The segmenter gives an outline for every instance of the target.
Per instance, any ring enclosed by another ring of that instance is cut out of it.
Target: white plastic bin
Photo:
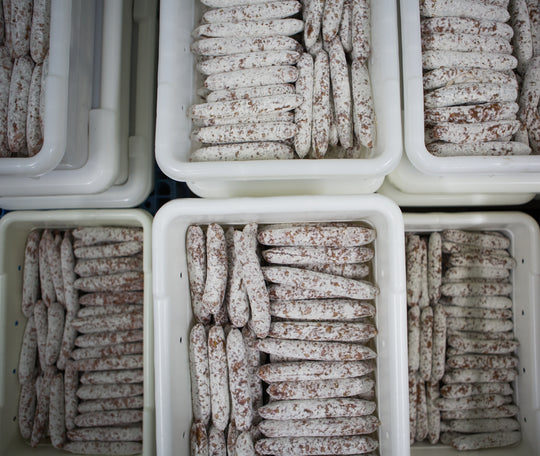
[[[47,101],[45,110],[44,133],[44,142],[41,151],[32,157],[14,157],[0,158],[0,173],[2,180],[11,175],[22,176],[38,176],[55,168],[61,161],[65,153],[68,128],[68,80],[70,76],[70,49],[71,41],[72,15],[76,15],[76,8],[72,8],[72,2],[68,0],[51,0],[50,40],[49,51],[49,72],[45,80],[45,85],[47,92]]]
[[[382,291],[376,300],[378,335],[376,341],[378,356],[376,377],[378,404],[380,451],[381,456],[409,454],[406,331],[406,305],[403,225],[401,212],[393,202],[378,195],[336,197],[332,196],[255,198],[218,200],[185,199],[172,201],[163,206],[155,215],[153,227],[154,308],[155,312],[156,420],[158,454],[164,456],[174,455],[189,456],[189,436],[192,419],[188,357],[189,332],[193,322],[190,302],[185,249],[185,238],[187,227],[192,224],[216,223],[238,225],[254,222],[261,224],[301,222],[365,221],[377,230],[377,238],[375,242],[374,279]]]
[[[127,125],[125,120],[129,117],[129,94],[125,89],[125,78],[129,78],[129,70],[122,72],[122,63],[125,67],[125,50],[131,41],[131,22],[133,7],[133,1],[104,2],[95,0],[77,5],[81,21],[87,16],[91,23],[95,21],[96,27],[95,32],[101,31],[97,39],[92,31],[84,27],[91,42],[81,40],[79,52],[92,54],[92,64],[87,60],[88,56],[80,59],[85,68],[97,74],[89,75],[87,71],[76,71],[82,81],[72,81],[70,95],[75,97],[70,113],[69,144],[71,150],[67,151],[68,156],[60,166],[38,177],[4,176],[0,181],[0,197],[48,195],[79,194],[93,194],[102,192],[116,183],[120,173],[127,173]],[[89,98],[87,83],[92,84],[91,98]],[[96,50],[95,43],[100,44],[100,48]],[[78,62],[72,62],[76,69]],[[83,85],[79,93],[79,83]],[[76,28],[72,33],[79,33]]]
[[[444,213],[404,214],[405,230],[409,232],[423,232],[447,229],[452,229],[500,231],[511,239],[510,253],[515,258],[517,263],[512,272],[513,293],[514,333],[520,344],[518,354],[520,361],[518,378],[514,385],[515,399],[520,408],[519,420],[521,425],[522,441],[518,447],[466,452],[471,455],[500,456],[511,454],[515,456],[526,456],[540,454],[540,435],[538,431],[540,427],[540,357],[538,351],[540,344],[540,313],[538,309],[538,298],[540,291],[540,231],[537,222],[526,214],[518,212],[472,212],[468,213]],[[415,456],[431,455],[442,456],[454,456],[460,453],[450,447],[441,445],[416,444],[411,447],[411,454]]]
[[[19,209],[120,208],[135,207],[141,204],[152,191],[154,173],[153,152],[153,145],[155,121],[155,89],[156,75],[155,66],[150,62],[155,62],[157,37],[157,0],[135,0],[132,8],[124,8],[125,21],[133,21],[132,25],[125,27],[123,33],[127,35],[122,55],[130,57],[122,66],[122,78],[130,79],[130,83],[123,83],[123,89],[127,94],[130,101],[122,106],[122,142],[126,142],[127,161],[120,166],[126,170],[118,174],[117,182],[98,193],[80,194],[81,191],[49,195],[40,193],[32,196],[0,196],[0,207],[10,210]],[[64,176],[76,168],[63,167],[62,175]],[[80,134],[69,139],[84,141]],[[85,127],[82,131],[85,135],[88,143],[88,132]],[[85,116],[88,122],[88,111]]]
[[[372,51],[369,64],[377,122],[377,145],[371,157],[363,159],[283,160],[240,162],[216,162],[196,163],[188,161],[193,146],[190,140],[191,122],[187,115],[191,105],[200,101],[196,95],[198,77],[190,49],[192,41],[191,32],[196,26],[201,15],[201,3],[197,0],[165,0],[160,3],[160,25],[156,138],[156,160],[162,171],[172,179],[186,182],[193,192],[204,197],[261,196],[297,194],[354,194],[374,192],[382,183],[384,177],[397,165],[402,152],[401,129],[399,60],[397,26],[397,8],[395,0],[379,0],[371,3],[372,13]]]
[[[24,253],[27,235],[32,229],[41,228],[73,228],[81,226],[130,226],[143,228],[144,234],[143,270],[144,274],[144,381],[143,456],[155,455],[154,359],[153,340],[152,271],[152,217],[146,211],[134,209],[123,210],[17,211],[8,213],[0,219],[0,325],[2,329],[0,339],[0,427],[2,436],[0,440],[0,455],[32,455],[37,453],[45,455],[56,455],[65,453],[48,445],[41,445],[35,449],[26,444],[19,433],[18,414],[18,395],[19,387],[17,373],[20,346],[23,336],[25,319],[21,310],[21,302]]]
[[[402,0],[400,4],[401,22],[401,39],[404,116],[404,141],[405,151],[411,162],[419,171],[427,175],[448,176],[468,176],[483,175],[510,176],[518,182],[520,174],[536,174],[532,177],[538,182],[540,178],[540,157],[535,155],[525,156],[483,157],[435,157],[427,151],[424,141],[424,111],[422,77],[422,65],[419,0]],[[538,190],[529,190],[534,193]]]
[[[424,173],[414,166],[408,156],[404,154],[397,168],[387,176],[387,180],[401,192],[409,194],[417,194],[428,202],[430,195],[437,194],[445,195],[446,198],[459,200],[477,194],[487,194],[494,203],[484,201],[480,204],[498,204],[497,195],[505,195],[515,194],[511,199],[523,200],[535,193],[540,193],[540,174],[532,173],[527,173],[508,175],[491,174],[487,175],[458,174],[441,176]],[[502,200],[510,199],[503,196]]]
[[[390,180],[387,175],[382,186],[376,192],[391,199],[401,207],[437,207],[498,206],[512,206],[525,204],[529,202],[537,195],[533,193],[466,193],[462,194],[454,193],[411,193],[398,189]]]

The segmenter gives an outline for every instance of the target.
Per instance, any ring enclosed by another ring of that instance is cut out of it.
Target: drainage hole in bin
[[[523,418],[524,423],[528,422],[527,421],[526,417],[523,417]]]
[[[16,374],[16,370],[15,367],[12,371],[13,374]]]
[[[14,422],[15,422],[17,418],[15,415],[12,420]]]
[[[17,321],[15,321],[14,324],[14,326],[18,326],[19,322]]]
[[[185,439],[186,434],[185,430],[182,435],[182,438]]]
[[[182,337],[179,338],[179,343],[182,343]]]
[[[521,263],[522,262],[523,265],[525,263],[525,261],[522,257]]]
[[[526,315],[525,314],[524,310],[521,311],[522,316]]]
[[[179,274],[180,279],[181,278],[183,277],[182,272],[179,273]]]
[[[21,271],[22,268],[21,265],[18,265],[18,269],[17,267],[18,271]]]
[[[522,369],[523,373],[526,373],[526,370],[524,366]]]

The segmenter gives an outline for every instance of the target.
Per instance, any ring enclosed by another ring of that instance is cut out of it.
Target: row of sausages
[[[214,1],[206,0],[202,4],[209,8],[202,16],[201,23],[193,32],[192,52],[198,56],[197,71],[205,77],[199,94],[205,99],[204,103],[193,105],[189,111],[194,127],[192,139],[203,144],[190,155],[192,161],[322,158],[333,148],[335,158],[362,154],[361,148],[372,148],[375,144],[375,121],[367,59],[371,53],[370,26],[370,6],[368,1],[319,0],[300,2],[296,0],[263,1],[251,0]]]
[[[515,444],[521,440],[520,425],[515,416],[520,412],[515,402],[512,384],[517,378],[518,359],[515,352],[519,345],[513,334],[512,289],[510,278],[515,261],[509,254],[510,240],[499,232],[477,232],[449,229],[427,233],[408,233],[406,243],[408,322],[410,442],[427,440],[432,444],[441,443],[462,450],[501,447]]]
[[[540,44],[537,31],[540,20],[540,8],[537,0],[508,0],[493,2],[476,0],[472,2],[459,0],[420,1],[424,99],[425,137],[427,149],[436,156],[501,155],[526,155],[538,151],[540,135],[540,117],[538,113],[538,103],[540,96],[538,91]]]
[[[373,375],[376,367],[373,340],[377,333],[373,320],[376,307],[370,302],[379,292],[375,284],[364,280],[370,275],[375,233],[370,227],[330,223],[312,224],[229,227],[225,230],[218,224],[188,226],[186,238],[187,259],[192,308],[197,322],[191,329],[189,347],[193,420],[191,435],[192,454],[326,454],[329,450],[335,454],[366,453],[377,448],[378,419],[374,414],[376,406]],[[222,241],[219,250],[215,249],[215,234]],[[216,263],[221,263],[220,273],[216,275]]]
[[[137,454],[142,450],[143,388],[143,291],[144,285],[142,260],[143,242],[142,229],[122,227],[83,227],[70,230],[52,229],[32,230],[27,237],[23,270],[22,313],[27,319],[20,354],[18,372],[20,387],[18,422],[22,437],[33,446],[50,441],[54,447],[81,454]]]
[[[41,89],[48,70],[48,58],[50,27],[51,0],[7,0],[2,2],[0,14],[0,157],[21,156],[32,156],[41,150],[43,142],[43,113],[44,93]]]

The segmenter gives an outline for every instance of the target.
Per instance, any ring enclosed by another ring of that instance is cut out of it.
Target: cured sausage
[[[191,382],[191,392],[192,406],[194,419],[203,423],[208,423],[211,412],[211,398],[209,372],[208,351],[206,333],[203,325],[199,323],[192,328],[190,335],[189,355]]]
[[[259,408],[258,413],[265,419],[282,420],[317,419],[322,418],[343,417],[347,417],[371,415],[375,410],[375,402],[357,398],[331,398],[327,399],[290,400],[278,401],[273,401]]]
[[[355,417],[332,418],[293,420],[264,420],[258,426],[262,433],[266,437],[305,437],[312,436],[316,437],[329,436],[339,436],[369,434],[377,430],[380,423],[378,419],[372,415]]]
[[[370,361],[326,361],[303,361],[297,362],[274,363],[266,364],[258,368],[258,376],[267,383],[273,383],[277,382],[307,380],[358,377],[365,375],[373,371],[375,367],[374,363]]]
[[[242,266],[243,279],[249,298],[251,313],[251,318],[250,323],[253,330],[258,337],[266,337],[270,327],[269,297],[261,267],[255,249],[251,247],[256,241],[256,236],[257,230],[256,225],[246,225],[243,232],[235,231],[234,236],[235,253]]]
[[[213,426],[222,432],[227,426],[230,413],[229,384],[225,335],[222,326],[212,326],[208,333],[208,357],[211,407],[212,421]]]
[[[379,290],[377,286],[365,281],[350,279],[338,276],[295,268],[287,267],[272,267],[262,267],[265,278],[271,282],[311,289],[324,292],[331,292],[346,298],[361,299],[373,299],[379,294]]]
[[[33,306],[38,299],[40,290],[39,267],[39,244],[41,236],[41,232],[38,230],[32,230],[28,235],[25,248],[23,271],[22,305],[22,311],[25,317],[29,318],[33,313]]]
[[[295,358],[307,360],[321,360],[325,361],[342,360],[342,361],[371,359],[376,357],[376,353],[370,348],[360,344],[336,342],[301,341],[269,338],[257,340],[256,346],[262,351],[271,354],[280,354],[285,353]]]
[[[247,431],[251,425],[253,414],[249,378],[249,373],[246,356],[246,350],[242,334],[237,328],[231,329],[227,337],[226,346],[227,360],[229,372],[229,386],[232,408],[236,428],[241,431]]]

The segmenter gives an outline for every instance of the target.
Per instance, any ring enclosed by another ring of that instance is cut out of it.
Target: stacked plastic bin
[[[0,361],[2,365],[1,454],[68,453],[45,432],[35,449],[20,434],[24,411],[19,402],[22,382],[19,371],[21,348],[29,318],[21,307],[29,233],[53,233],[56,238],[63,235],[72,241],[71,234],[75,228],[106,228],[136,231],[141,247],[136,257],[137,268],[142,278],[138,286],[140,293],[136,310],[140,318],[137,352],[139,392],[138,417],[130,435],[137,434],[136,426],[141,429],[138,440],[132,447],[141,448],[140,454],[156,455],[154,376],[152,270],[152,210],[133,209],[146,201],[153,189],[154,175],[155,86],[156,73],[158,1],[112,0],[73,1],[53,0],[49,2],[4,2],[2,12],[12,12],[22,5],[32,9],[50,7],[51,23],[48,72],[43,81],[44,101],[44,139],[42,149],[31,157],[20,154],[0,158],[0,224],[1,252],[0,267],[1,347]],[[117,442],[109,443],[108,450],[96,445],[76,444],[70,451],[77,453],[119,451]],[[65,371],[58,366],[56,377]],[[83,317],[75,313],[68,318]]]
[[[154,2],[120,2],[92,1],[88,2],[52,2],[51,23],[51,42],[49,72],[45,82],[45,132],[43,149],[32,157],[9,157],[0,159],[0,207],[10,210],[21,209],[132,207],[141,204],[151,191],[153,178],[151,151],[154,131],[153,94],[156,19],[152,15]]]

